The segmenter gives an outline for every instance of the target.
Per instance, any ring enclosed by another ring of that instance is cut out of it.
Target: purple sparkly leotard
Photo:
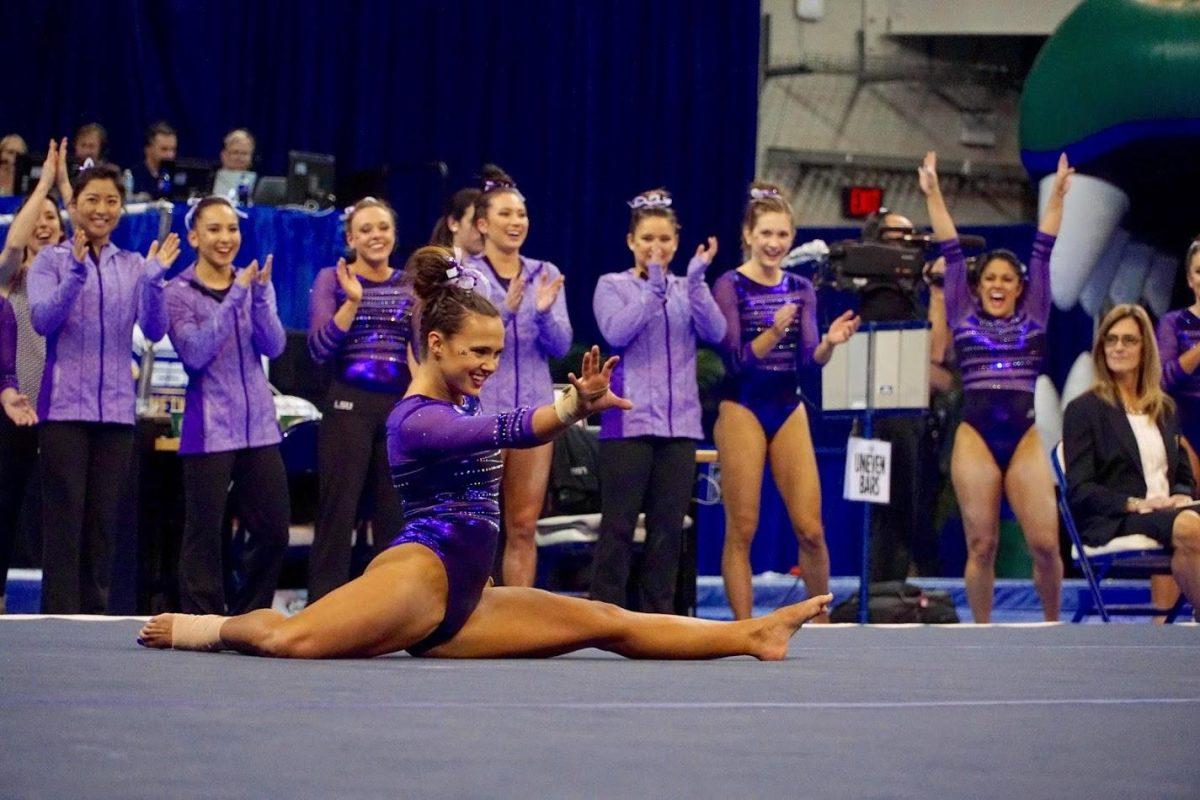
[[[820,341],[817,324],[815,292],[811,281],[786,271],[777,285],[770,286],[757,282],[734,269],[720,276],[714,285],[713,294],[728,322],[723,347],[727,374],[722,393],[723,398],[744,405],[756,415],[768,439],[772,438],[799,403],[798,386],[798,369],[811,365],[813,354]],[[798,311],[777,346],[761,358],[754,355],[751,343],[772,325],[776,312],[786,303],[796,303]]]
[[[451,639],[463,626],[478,603],[491,571],[499,534],[499,488],[502,472],[501,448],[533,447],[541,443],[532,433],[533,408],[521,408],[492,415],[480,415],[477,401],[471,400],[465,408],[421,395],[411,395],[398,402],[387,420],[389,462],[394,483],[403,499],[404,526],[390,546],[416,542],[430,549],[440,558],[446,570],[449,590],[445,615],[437,630],[408,651],[418,655]]]
[[[310,323],[308,341],[311,355],[317,363],[334,362],[338,379],[352,386],[377,392],[401,394],[407,389],[410,378],[407,362],[407,350],[411,335],[413,298],[400,270],[396,270],[388,280],[377,282],[360,277],[362,300],[349,330],[343,332],[333,321],[334,315],[346,298],[337,280],[335,267],[321,270],[314,283],[310,299]]]
[[[964,392],[963,419],[983,437],[1002,472],[1006,469],[1019,442],[1034,421],[1034,387],[1042,370],[1046,349],[1046,330],[1051,308],[1049,260],[1056,237],[1038,231],[1035,237],[1026,281],[1014,314],[1003,319],[985,314],[970,288],[963,252],[957,238],[940,242],[940,251],[946,262],[945,281],[945,299],[947,322],[953,335],[956,358],[961,370]]]
[[[1200,319],[1188,307],[1169,312],[1160,320],[1156,335],[1162,366],[1162,384],[1164,389],[1176,402],[1181,431],[1193,448],[1200,448],[1200,370],[1191,373],[1185,372],[1178,358],[1200,342]]]

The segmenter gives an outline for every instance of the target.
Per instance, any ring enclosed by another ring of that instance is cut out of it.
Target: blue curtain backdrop
[[[555,261],[566,271],[568,300],[579,338],[595,338],[590,295],[598,274],[629,265],[624,243],[628,197],[661,183],[674,191],[685,229],[681,257],[708,233],[720,235],[723,249],[713,276],[737,262],[737,230],[746,186],[752,177],[756,136],[759,3],[685,0],[512,0],[506,3],[361,0],[355,2],[123,0],[107,2],[6,2],[0,39],[11,79],[0,107],[0,132],[18,131],[39,151],[50,136],[68,135],[82,122],[100,120],[111,134],[110,159],[125,165],[141,158],[141,132],[152,120],[167,119],[180,131],[180,155],[215,158],[226,130],[245,125],[257,136],[261,174],[283,174],[289,149],[334,153],[340,173],[390,165],[389,191],[400,212],[400,236],[407,246],[422,243],[433,223],[442,191],[470,183],[484,161],[496,162],[514,175],[528,199],[532,224],[526,254]],[[429,165],[440,160],[449,166],[445,183]],[[320,257],[331,264],[339,246],[335,240]],[[239,262],[262,254],[245,252]]]

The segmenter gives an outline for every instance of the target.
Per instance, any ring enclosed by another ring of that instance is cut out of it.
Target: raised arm
[[[57,144],[51,139],[38,182],[13,220],[9,228],[0,257],[0,286],[7,285],[12,276],[21,266],[24,256],[24,251],[34,231],[56,177],[58,165]]]
[[[1069,189],[1070,177],[1076,171],[1069,165],[1066,153],[1062,153],[1059,159],[1053,183],[1049,195],[1046,207],[1042,215],[1039,225],[1039,231],[1053,237],[1057,236],[1061,226],[1065,197]]]
[[[157,240],[152,243],[146,257],[142,262],[143,274],[139,297],[138,323],[149,343],[157,342],[165,336],[169,325],[164,297],[165,283],[164,277],[180,253],[178,235],[172,232],[167,235],[161,246]]]
[[[948,212],[937,172],[937,157],[935,152],[929,151],[925,156],[923,163],[918,169],[918,177],[921,190],[926,195],[927,207],[935,239],[939,242],[949,241],[957,238],[957,232],[952,218]]]
[[[689,263],[687,271],[688,298],[693,328],[702,341],[712,344],[721,343],[727,332],[727,321],[704,278],[706,270],[714,260],[718,245],[716,237],[709,237],[706,243],[698,246],[695,254]]]
[[[270,359],[278,358],[283,352],[286,346],[286,333],[277,313],[276,297],[271,279],[273,260],[273,254],[268,254],[263,267],[259,270],[251,286],[252,294],[251,319],[253,331],[252,338],[256,351]],[[252,265],[258,265],[256,260]]]
[[[314,361],[319,364],[325,363],[334,357],[351,326],[361,300],[361,284],[349,269],[344,260],[340,259],[334,269],[323,269],[318,273],[310,293],[308,334],[307,339],[309,351]],[[346,300],[339,305],[337,301],[337,288],[340,283],[346,293]]]

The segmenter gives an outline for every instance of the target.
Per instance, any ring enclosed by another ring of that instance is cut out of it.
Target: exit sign
[[[883,205],[883,188],[876,186],[866,186],[856,185],[844,187],[842,191],[843,209],[843,215],[848,218],[864,218],[878,211]]]

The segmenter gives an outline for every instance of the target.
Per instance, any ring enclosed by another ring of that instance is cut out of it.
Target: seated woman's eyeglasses
[[[1129,347],[1140,345],[1142,341],[1142,337],[1138,335],[1128,334],[1119,335],[1110,333],[1105,336],[1103,341],[1106,347],[1114,347],[1119,343]]]

